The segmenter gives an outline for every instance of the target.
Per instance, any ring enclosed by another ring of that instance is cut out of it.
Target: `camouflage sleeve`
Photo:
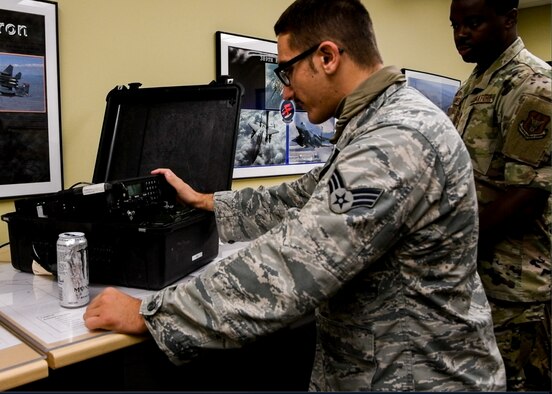
[[[532,73],[527,77],[527,73],[518,73],[520,80],[513,80],[510,94],[503,94],[499,108],[499,120],[503,131],[504,143],[502,152],[510,161],[505,164],[505,184],[541,188],[549,191],[552,186],[552,172],[550,164],[550,153],[552,141],[552,132],[551,115],[552,101],[551,94],[552,84],[550,76],[550,69],[547,74],[539,73]]]
[[[224,242],[244,241],[253,239],[263,234],[275,225],[283,220],[288,214],[288,209],[293,208],[301,209],[310,197],[318,181],[320,168],[316,168],[301,177],[296,181],[269,188],[261,187],[257,189],[246,188],[236,192],[228,191],[215,193],[215,213],[220,239]]]

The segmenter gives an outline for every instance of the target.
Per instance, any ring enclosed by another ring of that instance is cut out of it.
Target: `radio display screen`
[[[132,197],[138,195],[142,192],[142,187],[141,183],[135,183],[137,184],[128,185],[127,189],[128,191],[129,197]]]

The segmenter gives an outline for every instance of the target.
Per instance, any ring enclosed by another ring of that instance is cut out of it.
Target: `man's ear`
[[[505,15],[505,25],[508,29],[512,28],[516,28],[517,24],[518,13],[518,9],[516,8],[511,9],[513,10],[508,11]]]
[[[320,44],[317,54],[320,57],[321,65],[325,72],[331,74],[335,72],[339,65],[341,61],[341,53],[340,49],[337,44],[331,41],[325,41]]]

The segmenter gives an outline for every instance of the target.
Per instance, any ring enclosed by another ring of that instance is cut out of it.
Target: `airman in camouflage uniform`
[[[249,245],[235,254],[208,266],[200,275],[187,282],[171,286],[137,303],[109,289],[92,301],[84,317],[87,327],[115,329],[124,332],[142,332],[142,323],[174,363],[184,363],[205,348],[232,348],[289,325],[306,315],[315,314],[319,342],[311,382],[311,390],[338,391],[498,391],[506,389],[504,368],[493,333],[491,313],[476,267],[478,221],[476,194],[469,154],[446,114],[415,90],[406,86],[404,77],[396,67],[384,67],[376,53],[371,66],[359,68],[348,55],[353,41],[313,37],[320,45],[306,42],[294,47],[295,29],[290,32],[287,18],[322,22],[320,33],[334,22],[363,23],[352,33],[373,35],[368,14],[358,0],[298,0],[284,13],[276,27],[280,65],[277,72],[284,85],[284,99],[296,99],[308,110],[309,119],[321,121],[334,114],[337,120],[334,153],[323,167],[314,169],[294,181],[276,187],[217,192],[212,195],[197,193],[168,169],[158,169],[153,173],[164,174],[183,202],[215,212],[220,237],[224,242],[251,240]],[[348,91],[333,105],[327,106],[335,96],[324,84],[337,79],[358,80],[349,91],[339,84],[334,91]],[[136,320],[138,304],[144,321]],[[127,320],[138,322],[130,329]]]
[[[254,239],[248,247],[212,266],[191,282],[168,288],[143,302],[141,311],[154,338],[174,362],[186,361],[200,347],[231,347],[278,329],[315,310],[319,335],[321,376],[313,376],[313,388],[324,390],[389,390],[393,391],[470,390],[494,391],[504,389],[504,372],[493,334],[489,307],[475,265],[477,234],[477,207],[469,157],[460,139],[444,113],[401,81],[387,85],[369,80],[354,96],[365,96],[369,105],[349,121],[336,145],[335,153],[323,169],[314,170],[294,182],[275,187],[216,193],[214,203],[220,237],[224,242]],[[398,71],[384,68],[380,73],[398,76]]]
[[[542,190],[544,203],[548,197],[547,206],[531,219],[509,228],[503,225],[504,236],[495,240],[485,236],[482,223],[482,230],[478,266],[488,298],[491,303],[496,336],[506,367],[509,390],[550,390],[550,343],[551,249],[552,200],[549,195],[552,184],[552,169],[550,165],[551,131],[551,67],[527,51],[519,37],[487,68],[477,67],[458,92],[449,113],[464,141],[472,158],[480,210],[484,212],[514,188],[530,188]],[[534,200],[523,203],[527,205],[539,205]]]

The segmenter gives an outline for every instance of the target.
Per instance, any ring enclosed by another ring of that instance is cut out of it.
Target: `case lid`
[[[119,180],[150,175],[151,170],[161,167],[169,168],[199,192],[211,192],[229,189],[231,185],[240,109],[241,88],[237,85],[213,83],[209,85],[139,88],[139,84],[130,84],[130,88],[118,87],[109,92],[99,146],[93,176],[94,183]]]

